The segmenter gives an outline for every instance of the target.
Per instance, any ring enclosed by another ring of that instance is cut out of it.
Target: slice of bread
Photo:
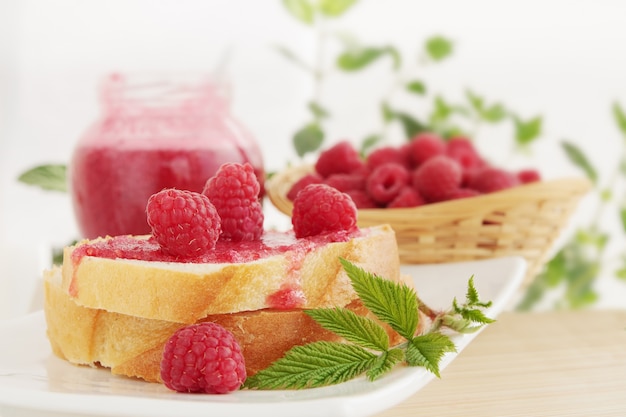
[[[357,235],[344,241],[317,243],[313,240],[289,246],[284,250],[276,250],[257,260],[234,263],[188,263],[111,258],[94,256],[77,256],[81,248],[94,242],[86,241],[65,249],[60,288],[77,304],[89,308],[141,318],[179,323],[193,323],[208,316],[280,308],[314,308],[350,305],[357,297],[339,260],[344,258],[370,272],[394,281],[400,280],[398,249],[393,231],[387,224],[361,230]],[[298,298],[297,303],[282,304],[285,297]]]
[[[107,367],[114,374],[136,377],[153,382],[160,382],[160,363],[163,347],[169,337],[178,329],[187,325],[186,323],[143,318],[104,310],[85,307],[77,304],[62,286],[61,269],[55,268],[44,273],[44,308],[47,324],[47,332],[54,354],[75,364]],[[294,346],[320,340],[341,341],[338,336],[325,330],[300,309],[288,310],[262,310],[210,315],[197,320],[216,322],[232,332],[242,348],[248,375],[252,375],[283,356],[285,352]],[[374,317],[357,298],[344,306],[362,316]],[[395,345],[404,341],[399,335],[385,325],[391,344]],[[404,282],[410,285],[410,281],[403,277]],[[419,323],[426,323],[425,319]]]

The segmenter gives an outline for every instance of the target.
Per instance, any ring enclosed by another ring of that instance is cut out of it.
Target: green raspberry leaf
[[[358,0],[320,0],[318,6],[321,13],[329,17],[338,17],[342,15],[355,4]]]
[[[310,388],[341,383],[354,378],[372,367],[378,360],[378,356],[358,346],[343,343],[329,342],[322,341],[294,347],[286,353],[284,357],[275,362],[269,367],[246,379],[244,386],[248,388],[267,389],[295,389]]]
[[[438,377],[440,377],[439,364],[445,353],[452,352],[456,352],[456,347],[449,337],[440,333],[428,333],[411,339],[407,347],[406,354],[407,363],[411,366],[423,366]]]
[[[614,103],[613,108],[613,112],[616,123],[621,132],[625,139],[626,139],[626,114],[622,108],[618,103]]]
[[[516,133],[515,139],[517,144],[521,146],[524,146],[529,144],[535,140],[540,136],[542,128],[542,117],[540,116],[535,117],[529,120],[525,121],[516,116],[514,118]]]
[[[425,95],[426,93],[426,86],[422,81],[418,80],[413,80],[409,82],[408,82],[405,87],[408,92],[419,95]]]
[[[360,316],[348,309],[336,307],[338,308],[323,308],[312,310],[305,310],[305,313],[311,317],[324,328],[333,332],[351,342],[359,345],[362,347],[383,352],[387,351],[389,347],[389,337],[383,328],[377,323],[370,319]]]
[[[370,381],[374,381],[392,369],[397,363],[401,362],[404,358],[404,354],[403,350],[399,349],[393,349],[389,351],[382,354],[378,358],[372,366],[366,373],[367,376]]]
[[[318,123],[309,123],[294,134],[293,141],[294,147],[299,157],[303,157],[306,153],[317,151],[321,146],[324,140],[325,134]]]
[[[309,109],[313,115],[316,120],[319,120],[324,119],[329,117],[329,112],[322,106],[318,103],[314,101],[311,101],[308,106]]]
[[[598,178],[596,170],[587,158],[582,150],[575,144],[571,142],[566,141],[562,141],[561,144],[562,147],[569,159],[574,165],[583,170],[587,177],[594,183],[596,183]]]
[[[426,52],[431,59],[435,61],[441,61],[445,59],[451,55],[453,51],[453,45],[451,41],[441,36],[435,36],[428,39],[425,44],[425,48]]]
[[[306,0],[283,0],[282,2],[284,6],[291,15],[300,21],[308,25],[312,24],[314,20],[314,9],[312,5]]]
[[[490,307],[493,303],[491,301],[487,302],[482,302],[480,299],[479,294],[474,284],[474,276],[472,275],[468,282],[468,288],[466,294],[466,304],[470,306],[476,306],[486,308]]]
[[[412,339],[417,329],[419,317],[418,312],[417,296],[414,290],[406,285],[390,281],[376,276],[342,258],[340,260],[352,283],[353,288],[360,298],[364,305],[382,321],[388,324],[397,332],[406,339]]]
[[[37,186],[45,190],[57,191],[64,192],[68,192],[67,183],[67,169],[66,165],[58,164],[47,164],[32,168],[24,172],[18,177],[18,181],[30,185]]]

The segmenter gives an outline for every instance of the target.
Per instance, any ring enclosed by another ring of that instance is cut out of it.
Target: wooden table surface
[[[442,378],[434,381],[404,402],[384,412],[376,417],[475,417],[510,417],[519,416],[545,417],[552,416],[564,417],[579,416],[583,417],[626,416],[626,311],[599,311],[518,313],[510,312],[502,314],[497,322],[490,325],[442,372]]]

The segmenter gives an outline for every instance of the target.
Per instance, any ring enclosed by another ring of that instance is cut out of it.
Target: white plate
[[[261,416],[281,417],[330,415],[335,416],[370,416],[404,401],[435,377],[421,368],[399,367],[375,382],[358,379],[334,386],[299,391],[240,391],[226,395],[181,394],[168,391],[164,386],[111,375],[108,370],[74,366],[55,357],[51,352],[45,333],[44,314],[40,311],[24,317],[0,322],[0,417],[48,416],[53,417],[68,416],[167,417],[222,416],[238,417]],[[491,260],[433,265],[403,266],[403,270],[413,277],[421,298],[433,308],[447,308],[455,295],[460,300],[464,300],[468,280],[473,274],[475,285],[483,300],[492,300],[494,305],[486,312],[493,319],[503,310],[521,283],[526,269],[526,262],[521,258],[510,257]],[[441,364],[442,371],[477,334],[453,336],[458,352],[446,355]]]

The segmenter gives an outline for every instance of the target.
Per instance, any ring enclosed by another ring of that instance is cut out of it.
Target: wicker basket
[[[401,262],[417,264],[475,260],[515,255],[524,257],[528,262],[528,268],[524,283],[529,284],[540,271],[550,255],[553,245],[568,221],[578,202],[592,185],[585,178],[568,178],[529,184],[506,190],[480,196],[403,209],[360,209],[358,215],[358,223],[361,228],[383,223],[389,223],[396,232]],[[280,212],[291,215],[293,204],[286,196],[293,183],[313,168],[307,166],[288,169],[271,177],[266,184],[267,195]]]

